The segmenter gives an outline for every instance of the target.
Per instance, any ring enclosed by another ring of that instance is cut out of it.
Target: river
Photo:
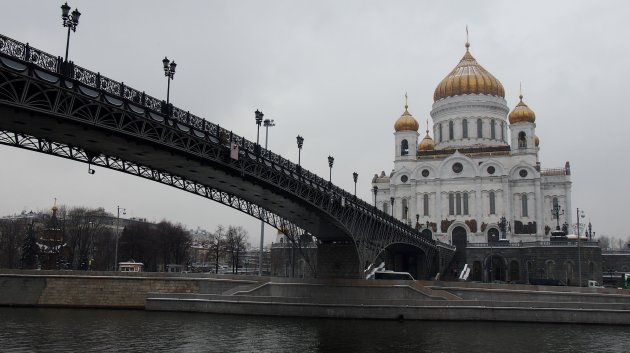
[[[0,307],[0,352],[88,352],[92,351],[139,352],[406,352],[510,352],[630,352],[630,326],[581,325],[477,322],[397,321],[286,318],[185,313],[107,310],[39,308],[16,308]]]

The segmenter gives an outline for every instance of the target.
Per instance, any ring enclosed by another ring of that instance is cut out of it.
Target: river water
[[[579,325],[510,323],[358,320],[286,318],[185,313],[151,312],[139,311],[0,307],[0,352],[84,352],[97,351],[134,352],[355,352],[520,352],[630,352],[630,326]]]

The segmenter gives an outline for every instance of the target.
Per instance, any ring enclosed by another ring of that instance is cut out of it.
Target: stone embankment
[[[139,309],[166,311],[204,312],[230,314],[372,319],[463,320],[580,323],[615,324],[630,325],[630,290],[469,283],[465,282],[396,281],[299,279],[214,275],[145,273],[17,271],[2,271],[0,275],[0,305],[46,306]]]

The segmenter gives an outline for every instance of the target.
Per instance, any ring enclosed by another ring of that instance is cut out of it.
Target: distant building
[[[120,272],[142,272],[144,267],[143,263],[134,261],[132,258],[131,260],[124,262],[120,262],[118,263],[118,267]]]

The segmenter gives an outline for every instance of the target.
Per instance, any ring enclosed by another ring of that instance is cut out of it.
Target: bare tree
[[[230,256],[232,267],[232,273],[238,274],[238,268],[240,264],[242,254],[246,249],[248,233],[243,227],[239,226],[229,226],[228,230],[226,234],[228,252]]]
[[[211,254],[211,257],[215,264],[215,273],[218,273],[220,260],[225,256],[226,244],[226,230],[222,225],[218,225],[214,233],[211,234],[208,241]]]

